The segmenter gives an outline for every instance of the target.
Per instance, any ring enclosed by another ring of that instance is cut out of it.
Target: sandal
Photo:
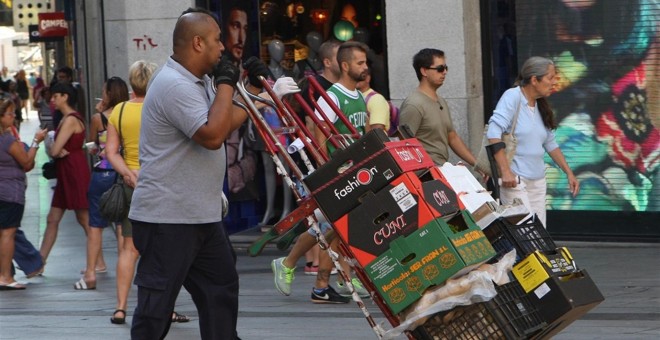
[[[190,321],[191,319],[188,317],[182,314],[176,313],[178,312],[173,312],[172,317],[172,322],[177,323],[185,323]]]
[[[95,269],[95,273],[107,273],[107,266],[102,268],[97,268]],[[86,268],[84,268],[80,270],[80,274],[85,274],[86,270]]]
[[[111,323],[114,324],[125,324],[126,315],[126,311],[121,309],[116,309],[113,314],[113,315],[110,319]],[[121,313],[125,316],[121,317],[116,317],[117,312],[118,313]]]
[[[74,283],[74,289],[77,290],[92,290],[96,289],[96,282],[94,281],[92,282],[88,282],[83,279],[85,278],[81,278],[80,280]]]
[[[19,281],[14,281],[14,282],[6,284],[0,284],[0,290],[22,290],[26,289],[26,286],[25,285],[18,282]],[[188,321],[183,321],[186,322]]]
[[[26,275],[26,278],[30,279],[36,277],[36,276],[40,276],[43,274],[45,267],[45,265],[43,266],[37,270],[33,272]]]

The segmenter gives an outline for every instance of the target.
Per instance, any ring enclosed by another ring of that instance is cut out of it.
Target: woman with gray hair
[[[515,125],[513,134],[517,142],[516,152],[510,164],[503,149],[496,153],[495,156],[502,181],[500,195],[503,204],[511,204],[515,198],[520,198],[528,209],[538,217],[546,227],[546,210],[545,206],[546,186],[544,156],[546,152],[567,176],[570,192],[574,197],[578,194],[580,185],[568,164],[555,139],[554,131],[557,127],[554,114],[546,98],[553,93],[557,79],[555,65],[550,59],[534,56],[525,61],[516,82],[517,86],[506,91],[499,100],[492,116],[489,121],[487,136],[491,144],[500,142],[502,133],[510,132]]]

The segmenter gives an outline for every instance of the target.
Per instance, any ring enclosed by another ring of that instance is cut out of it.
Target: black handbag
[[[42,176],[47,179],[55,179],[57,175],[56,169],[55,162],[56,161],[52,160],[48,162],[47,162],[42,165]]]
[[[105,219],[109,221],[123,221],[128,215],[131,198],[129,193],[120,174],[116,173],[115,183],[105,192],[101,195],[99,202],[99,214]],[[122,105],[119,115],[119,126],[120,150],[123,149],[123,144],[121,130],[121,125],[125,101]]]
[[[130,204],[129,204],[131,197],[129,197],[122,178],[121,175],[117,175],[117,179],[110,189],[103,193],[99,201],[99,211],[101,216],[108,221],[121,221],[127,217],[129,212]]]

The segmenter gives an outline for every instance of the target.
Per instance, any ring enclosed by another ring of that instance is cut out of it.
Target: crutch
[[[334,112],[349,129],[351,135],[341,135],[333,124],[328,124],[322,123],[330,120],[316,102],[312,103],[321,116],[321,120],[317,117],[314,111],[299,93],[295,93],[293,97],[299,104],[303,110],[321,129],[327,140],[336,148],[344,148],[361,136],[357,131],[334,103],[330,99],[318,82],[311,76],[307,78],[311,85],[309,90],[312,98],[316,92],[326,100]],[[304,146],[308,148],[310,147],[317,164],[323,164],[327,159],[327,155],[321,153],[317,156],[319,148],[313,135],[306,127],[306,124],[295,114],[290,114],[294,111],[288,102],[279,100],[270,86],[263,78],[262,84],[273,100],[269,102],[263,98],[248,94],[252,98],[274,108],[285,127],[294,127],[293,123],[312,141]],[[252,256],[257,256],[268,242],[278,237],[298,223],[307,215],[303,212],[296,212],[295,210],[290,214],[281,220],[272,228],[253,243],[248,249],[248,253]],[[303,206],[299,205],[298,210],[307,210],[307,204]]]
[[[377,290],[364,271],[357,263],[352,256],[350,251],[343,242],[340,242],[340,250],[345,258],[351,259],[348,262],[354,270],[359,279],[369,290],[373,300],[378,306],[392,326],[396,327],[400,324],[399,319],[390,312],[384,301],[377,291]],[[331,108],[348,128],[352,135],[346,136],[339,136],[337,131],[332,124],[327,124],[331,126],[331,131],[321,129],[325,136],[332,142],[333,138],[329,133],[333,133],[338,136],[337,142],[342,144],[344,149],[348,144],[347,136],[352,143],[352,138],[360,137],[356,129],[341,112],[323,89],[321,85],[312,77],[307,77],[310,85],[309,95],[312,99],[315,92],[325,99]],[[412,134],[407,126],[403,125],[401,128],[400,136],[409,138]],[[325,121],[329,120],[317,103],[313,102],[316,109],[323,117]],[[318,126],[320,123],[315,114],[310,114],[309,109],[308,113]],[[410,339],[414,339],[409,333],[406,334]],[[302,105],[304,109],[307,106]]]
[[[302,179],[302,173],[290,156],[286,153],[284,148],[254,104],[251,99],[259,100],[247,92],[242,84],[238,84],[237,89],[247,105],[241,107],[247,110],[250,119],[253,119],[262,137],[271,139],[266,143],[268,152],[272,152],[273,160],[278,169],[278,173],[283,176],[285,183],[293,190],[298,202],[302,202],[302,198],[282,163],[277,155],[278,152],[289,165],[291,170],[296,177]],[[368,322],[377,336],[381,338],[384,332],[381,326],[377,324],[358,295],[347,275],[342,269],[339,263],[339,255],[331,249],[324,235],[322,234],[312,210],[306,217],[307,222],[315,232],[320,246],[328,252],[335,266],[344,280],[347,287],[352,293],[353,300],[358,304]],[[264,89],[270,94],[275,105],[273,106],[280,116],[285,118],[284,125],[290,124],[286,120],[293,117],[284,107],[265,80],[261,78]],[[308,210],[311,205],[303,204],[303,210]],[[340,117],[344,117],[338,109],[334,112]],[[299,214],[301,210],[297,209],[289,215]],[[302,129],[292,129],[292,131],[302,131]],[[310,192],[302,182],[302,184],[308,193]],[[326,162],[323,158],[319,164]],[[305,146],[309,147],[313,143],[309,143]],[[357,131],[353,129],[358,136]],[[297,123],[301,123],[298,119]]]
[[[318,144],[306,126],[296,114],[291,114],[292,108],[285,108],[265,79],[261,79],[267,92],[274,100],[268,100],[261,97],[252,95],[246,92],[247,96],[274,108],[282,124],[282,128],[274,129],[290,134],[302,143],[302,147],[297,150],[307,169],[307,174],[311,173],[314,169],[305,150],[309,151],[317,164],[324,164],[328,157],[319,151]],[[305,222],[305,217],[312,213],[317,207],[316,203],[311,197],[297,198],[298,207],[288,215],[277,223],[267,232],[248,247],[248,255],[257,256],[263,249],[268,242],[281,236],[294,226]],[[277,146],[279,139],[270,136],[267,131],[275,132],[262,118],[259,110],[249,110],[241,104],[249,113],[251,118],[254,122],[260,135],[265,142],[267,152],[273,157],[277,157],[275,154],[288,155],[283,146]],[[286,161],[289,166],[294,166],[294,171],[298,170],[297,166],[287,156]],[[285,169],[277,167],[278,173],[282,174],[287,173]],[[304,176],[299,172],[294,175],[301,181]],[[297,192],[297,188],[292,188],[293,192]]]
[[[491,170],[490,182],[493,190],[492,196],[498,203],[500,200],[500,186],[499,181],[501,176],[500,175],[496,160],[495,159],[495,154],[500,150],[505,148],[506,146],[504,142],[498,142],[485,146]]]
[[[347,117],[342,114],[340,110],[329,97],[326,92],[314,77],[308,76],[308,80],[310,85],[309,92],[310,98],[313,98],[314,93],[318,93],[326,101],[337,116],[344,123],[351,133],[349,136],[342,135],[340,136],[336,129],[325,130],[321,130],[331,143],[334,137],[329,133],[334,133],[337,138],[338,143],[342,143],[343,148],[349,145],[348,141],[352,142],[352,138],[359,138],[360,136],[356,129],[350,122]],[[343,242],[340,242],[340,250],[345,258],[351,259],[348,262],[351,266],[362,283],[368,288],[372,296],[372,300],[376,303],[392,326],[396,327],[400,324],[399,319],[390,312],[384,301],[373,284],[369,279],[364,271],[353,258],[350,251]],[[407,125],[402,125],[398,135],[404,138],[408,138],[412,137],[412,133]],[[327,117],[317,103],[313,102],[316,109],[323,117],[326,122],[329,121]],[[315,114],[309,114],[317,125],[321,124]],[[408,338],[413,339],[411,335],[407,333]],[[328,123],[333,129],[334,125]],[[299,100],[303,97],[295,97]],[[305,109],[305,105],[301,105]],[[301,96],[297,93],[296,96]]]

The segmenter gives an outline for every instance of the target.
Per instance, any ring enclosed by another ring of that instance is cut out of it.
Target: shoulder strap
[[[519,109],[520,111],[520,102],[521,100],[519,98],[517,106],[513,119],[511,133],[512,137],[514,134],[514,132],[517,124]],[[524,97],[523,93],[521,88],[519,87],[521,95]]]
[[[74,117],[84,124],[84,122],[82,116],[77,112],[73,112],[73,113],[69,115]]]
[[[107,129],[108,120],[106,116],[102,113],[104,112],[100,112],[102,123],[103,128],[106,129]]]
[[[83,134],[85,131],[85,123],[81,115],[77,112],[72,112],[74,113],[67,115],[69,116],[65,116],[62,120],[63,122],[67,117],[71,116],[77,119],[82,125],[83,129]]]
[[[365,99],[365,103],[368,103],[369,99],[374,95],[376,94],[376,91],[372,91],[374,90],[371,91],[366,95],[364,99]]]
[[[107,130],[108,119],[107,118],[104,114],[105,113],[101,112],[99,113],[101,118],[102,124],[104,131]],[[96,144],[100,146],[99,134],[97,132],[96,137]]]
[[[123,149],[123,143],[122,126],[122,122],[123,112],[126,102],[123,102],[120,110],[118,122],[118,130],[119,134],[120,148]]]

